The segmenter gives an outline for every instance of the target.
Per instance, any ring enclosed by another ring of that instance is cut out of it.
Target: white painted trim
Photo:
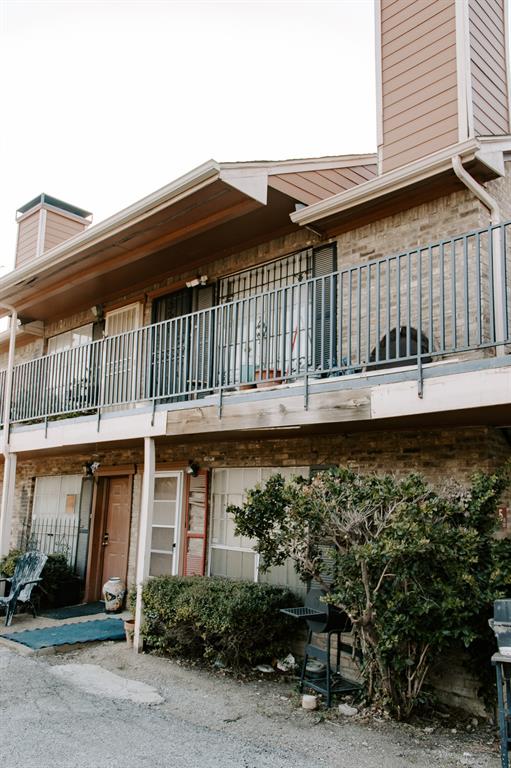
[[[417,383],[413,381],[401,382],[375,387],[371,393],[371,419],[399,418],[405,416],[443,412],[454,412],[458,410],[511,404],[511,375],[508,367],[497,369],[468,372],[429,379],[426,381],[422,398],[417,397]],[[511,426],[511,417],[508,425]]]
[[[494,136],[476,137],[481,147],[481,151],[484,152],[487,145],[491,151],[511,152],[511,135],[507,135],[503,136]]]
[[[252,548],[240,547],[224,545],[214,544],[210,544],[210,549],[216,549],[221,550],[238,552],[250,554],[255,554],[255,550]]]
[[[510,36],[510,29],[511,21],[509,13],[509,0],[504,0],[504,37],[505,41],[506,71],[506,89],[508,100],[509,129],[511,130],[511,87],[510,64],[511,52],[510,47],[511,43]]]
[[[18,223],[33,215],[38,211],[42,210],[42,205],[39,201],[35,206],[31,208],[27,211],[22,214],[16,214],[15,218]]]
[[[458,136],[460,143],[474,137],[472,90],[471,85],[470,60],[469,13],[468,0],[456,0],[455,9],[456,39],[457,90],[458,110]]]
[[[46,202],[43,203],[39,202],[31,208],[23,213],[16,216],[16,220],[18,223],[29,217],[39,210],[47,210],[58,214],[64,217],[79,223],[88,225],[92,222],[89,217],[83,217],[64,210],[56,206],[54,206]],[[88,215],[92,217],[92,214]]]
[[[264,205],[267,204],[268,174],[265,170],[258,172],[242,169],[244,170],[222,170],[220,173],[220,179],[234,188]]]
[[[376,80],[376,102],[377,134],[377,149],[378,177],[383,173],[383,135],[383,96],[382,89],[383,85],[382,80],[382,51],[381,28],[381,0],[375,0],[375,17],[374,21],[375,27],[375,58]]]
[[[9,452],[5,455],[4,460],[3,485],[2,492],[2,506],[0,520],[0,557],[6,556],[10,548],[10,541],[14,503],[16,474],[17,454]]]
[[[46,230],[46,222],[47,216],[45,208],[41,207],[41,209],[39,213],[38,230],[35,258],[39,258],[44,251],[44,245]]]
[[[171,470],[173,471],[155,471],[153,482],[153,506],[151,512],[151,518],[154,507],[154,487],[155,483],[158,478],[173,477],[177,478],[176,506],[175,525],[170,527],[174,527],[175,531],[175,545],[173,553],[172,570],[172,575],[178,575],[179,571],[181,556],[183,509],[183,501],[184,485],[183,481],[184,475],[183,471]],[[151,549],[151,537],[149,537],[146,555],[147,563],[147,575],[149,575],[149,569]],[[151,535],[152,535],[152,521],[151,519]]]
[[[419,160],[391,171],[361,184],[349,190],[342,192],[320,201],[290,215],[292,221],[300,225],[305,225],[350,208],[373,200],[383,194],[397,190],[451,168],[451,160],[454,155],[461,155],[465,161],[473,159],[480,146],[478,141],[472,139],[468,141],[453,145]]]
[[[11,451],[18,452],[42,451],[53,448],[62,448],[70,446],[105,443],[114,441],[139,440],[147,436],[155,437],[166,435],[167,412],[163,410],[155,412],[152,425],[152,408],[143,409],[131,406],[124,411],[102,414],[99,423],[96,415],[57,420],[48,422],[46,435],[43,423],[31,425],[19,425],[11,429],[10,438]]]
[[[293,159],[281,161],[261,161],[247,162],[221,163],[220,166],[223,171],[232,171],[246,172],[252,169],[258,169],[265,170],[268,175],[322,170],[351,167],[376,163],[377,157],[375,153],[364,153],[347,155],[333,156],[321,158],[297,159]]]
[[[148,572],[147,549],[150,542],[154,488],[155,460],[155,446],[154,439],[150,437],[144,437],[144,462],[140,514],[138,530],[139,537],[138,541],[136,571],[136,599],[135,614],[134,647],[135,652],[139,652],[142,646],[140,634],[143,612],[142,588]]]

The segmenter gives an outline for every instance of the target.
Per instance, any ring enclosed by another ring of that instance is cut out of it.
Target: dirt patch
[[[397,724],[365,711],[351,718],[340,716],[336,707],[308,712],[301,709],[295,680],[287,678],[268,679],[262,676],[234,677],[224,670],[214,671],[150,655],[136,654],[120,643],[105,643],[66,654],[57,654],[47,660],[50,665],[94,664],[127,679],[139,681],[154,687],[164,700],[158,708],[169,715],[208,729],[240,736],[260,745],[297,748],[312,760],[320,757],[333,766],[392,768],[420,768],[466,766],[470,768],[498,768],[499,762],[495,729],[484,724],[443,722],[441,720],[415,724]]]

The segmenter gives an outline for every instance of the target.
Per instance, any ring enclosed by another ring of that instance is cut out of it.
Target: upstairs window
[[[72,348],[92,342],[93,333],[93,324],[91,323],[76,328],[66,332],[58,334],[48,339],[48,354],[53,354],[59,352],[66,351]]]

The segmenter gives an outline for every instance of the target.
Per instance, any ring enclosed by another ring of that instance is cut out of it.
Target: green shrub
[[[17,549],[13,549],[0,560],[0,572],[3,576],[12,577],[14,573],[15,568],[18,558],[23,554],[21,550]]]
[[[288,589],[271,585],[201,577],[158,577],[147,582],[143,587],[144,619],[142,633],[147,649],[155,649],[170,655],[217,660],[237,668],[270,660],[288,651],[290,637],[295,628],[278,609],[298,604],[296,598]]]
[[[368,698],[390,708],[397,717],[408,717],[415,706],[425,700],[424,686],[431,664],[450,646],[457,643],[471,649],[480,637],[492,641],[486,645],[486,659],[490,658],[494,644],[486,624],[495,598],[511,595],[510,544],[494,539],[499,498],[509,479],[507,471],[476,475],[469,490],[453,485],[442,492],[434,490],[420,476],[411,474],[400,480],[391,476],[363,475],[344,468],[318,473],[314,478],[285,480],[276,474],[264,486],[249,491],[244,506],[227,508],[235,518],[238,534],[256,539],[262,567],[277,566],[291,556],[301,577],[315,578],[331,591],[327,600],[345,610],[353,622],[355,642],[359,643],[364,657],[362,672]],[[326,547],[332,557],[323,557]]]
[[[60,590],[65,583],[75,579],[73,571],[67,562],[66,556],[62,553],[49,554],[41,575],[42,580],[38,586],[43,596],[43,602],[52,604],[58,595]],[[0,561],[0,573],[9,577],[13,576],[16,564],[19,557],[23,554],[21,550],[13,549]]]

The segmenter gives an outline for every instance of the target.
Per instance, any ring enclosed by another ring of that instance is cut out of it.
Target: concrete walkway
[[[431,734],[420,729],[383,722],[356,723],[333,712],[308,713],[301,710],[292,683],[237,679],[130,651],[120,643],[107,643],[68,653],[42,657],[29,657],[0,647],[2,763],[9,768],[199,768],[399,768],[498,768],[499,764],[494,745],[494,734],[484,730],[477,736],[460,733],[453,735],[446,729]]]

